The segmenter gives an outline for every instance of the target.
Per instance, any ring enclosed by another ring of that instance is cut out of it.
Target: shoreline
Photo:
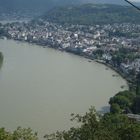
[[[43,48],[50,48],[58,51],[67,53],[82,57],[88,60],[90,61],[88,62],[92,62],[93,61],[103,65],[109,68],[114,71],[125,80],[128,86],[128,90],[129,90],[133,87],[134,83],[133,84],[132,79],[129,79],[125,74],[115,67],[114,67],[110,64],[105,62],[105,61],[99,59],[95,59],[89,56],[83,54],[79,54],[69,51],[68,51],[65,49],[60,48],[56,48],[49,46],[47,46],[43,44],[35,42],[24,41],[15,39],[9,39],[7,38],[7,40],[11,40],[23,43],[27,43],[39,46]],[[0,39],[5,40],[6,40],[6,39],[0,38]]]
[[[134,83],[133,84],[132,79],[130,79],[126,76],[128,75],[126,75],[118,69],[115,67],[114,67],[111,65],[104,62],[102,62],[99,60],[95,60],[95,62],[102,64],[106,66],[114,71],[119,75],[125,80],[126,80],[129,90],[130,90],[132,86]]]

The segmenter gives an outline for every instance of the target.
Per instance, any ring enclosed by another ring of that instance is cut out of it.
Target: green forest
[[[85,5],[75,6],[69,6],[54,8],[51,10],[45,13],[41,18],[44,20],[51,21],[49,22],[54,22],[62,24],[67,24],[65,23],[72,24],[80,24],[87,25],[102,24],[121,23],[129,22],[132,23],[140,23],[140,16],[139,11],[138,11],[132,7],[126,6],[115,5],[99,4],[83,4]]]

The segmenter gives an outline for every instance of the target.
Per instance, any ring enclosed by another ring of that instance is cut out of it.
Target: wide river
[[[40,132],[38,133],[42,135],[47,133],[54,132],[57,130],[62,130],[70,128],[73,125],[70,121],[70,113],[85,113],[91,106],[95,106],[97,110],[102,110],[104,107],[108,106],[108,102],[111,97],[121,90],[121,86],[124,85],[125,87],[123,90],[128,88],[126,81],[120,76],[114,77],[117,73],[110,69],[107,70],[106,66],[93,62],[89,63],[87,59],[74,55],[63,52],[58,51],[50,48],[44,48],[36,45],[32,45],[27,43],[20,43],[15,41],[7,40],[0,40],[0,51],[4,54],[4,59],[2,67],[0,71],[0,127],[5,127],[10,130],[12,130],[19,126],[26,127],[24,128],[30,127],[34,130]]]

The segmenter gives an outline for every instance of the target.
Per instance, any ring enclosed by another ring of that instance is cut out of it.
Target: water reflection
[[[2,52],[0,52],[0,70],[3,64],[3,60],[4,58]]]

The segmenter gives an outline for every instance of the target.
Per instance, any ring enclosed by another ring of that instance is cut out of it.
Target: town
[[[132,81],[137,78],[136,76],[140,71],[140,24],[124,23],[120,23],[100,25],[88,26],[90,25],[67,25],[69,24],[62,25],[54,23],[47,22],[40,19],[40,20],[33,21],[26,23],[22,23],[16,22],[14,23],[0,24],[0,37],[6,39],[11,39],[33,43],[40,45],[44,47],[49,47],[68,52],[83,56],[90,59],[93,59],[101,63],[107,64],[111,67],[116,70],[129,80]],[[129,74],[129,79],[128,77]]]

